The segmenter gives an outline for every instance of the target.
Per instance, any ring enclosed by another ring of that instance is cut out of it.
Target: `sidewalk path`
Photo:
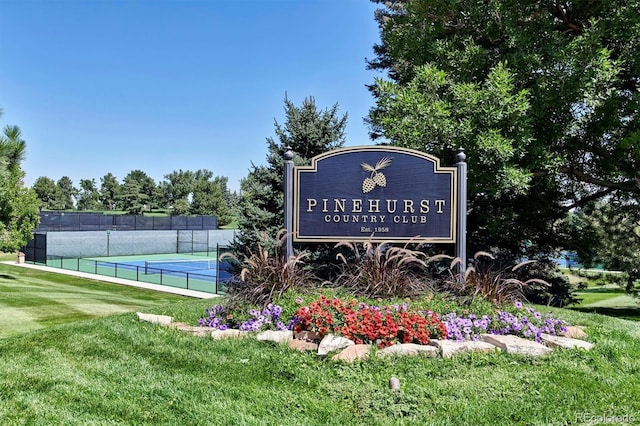
[[[142,282],[137,281],[82,272],[44,266],[35,264],[25,263],[20,264],[14,261],[5,261],[1,263],[18,267],[23,267],[50,272],[80,277],[93,280],[107,282],[111,283],[136,287],[168,293],[203,299],[219,297],[219,295],[199,291]]]

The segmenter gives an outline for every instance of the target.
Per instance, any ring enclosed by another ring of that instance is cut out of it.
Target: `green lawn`
[[[184,300],[184,297],[126,286],[111,284],[25,268],[0,263],[0,338],[65,323],[155,307]]]
[[[87,319],[75,317],[72,322],[0,338],[0,423],[4,425],[122,425],[480,425],[561,425],[585,423],[580,420],[597,416],[631,416],[636,423],[640,418],[640,323],[569,310],[551,309],[554,315],[584,327],[595,347],[591,352],[558,349],[545,359],[532,359],[500,353],[463,355],[451,360],[416,358],[382,360],[375,358],[349,365],[253,339],[219,341],[189,336],[174,330],[139,322],[132,311]],[[79,279],[73,284],[66,283],[69,277],[54,278],[52,274],[22,269],[0,264],[3,283],[0,293],[3,303],[17,286],[39,286],[42,294],[48,286],[56,296],[37,300],[44,311],[66,309],[56,298],[77,302],[81,294],[91,298],[105,297],[108,305],[135,298],[135,293],[107,296],[122,288]],[[175,320],[195,324],[205,309],[218,300],[158,300],[148,293],[133,310],[172,315]],[[400,378],[401,391],[391,393],[388,384],[390,377]]]
[[[623,288],[615,284],[597,285],[595,280],[577,276],[575,272],[571,272],[564,270],[572,283],[584,282],[588,284],[587,288],[575,292],[576,297],[580,302],[569,307],[571,309],[584,312],[601,314],[636,321],[640,321],[640,299],[633,297],[625,292]]]

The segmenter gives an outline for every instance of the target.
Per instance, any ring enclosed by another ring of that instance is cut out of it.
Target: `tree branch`
[[[581,24],[571,22],[571,21],[567,13],[567,9],[558,3],[556,6],[556,11],[558,12],[556,16],[563,22],[565,28],[560,28],[562,33],[568,33],[573,32],[580,33],[584,30]]]
[[[581,170],[571,167],[564,166],[559,171],[568,175],[576,178],[580,181],[586,183],[593,184],[601,187],[608,188],[614,190],[619,190],[628,191],[633,190],[634,186],[633,181],[615,182],[606,181],[589,175],[585,173]]]
[[[580,199],[575,201],[569,205],[563,206],[562,211],[567,212],[576,207],[581,207],[590,202],[601,198],[617,190],[614,188],[607,188],[607,189],[600,191],[584,197]]]
[[[578,181],[595,185],[613,190],[632,191],[636,190],[636,185],[633,180],[629,180],[622,182],[612,182],[591,176],[582,171],[569,166],[563,166],[558,171],[572,177],[576,178]],[[542,177],[550,175],[552,171],[542,170],[541,171],[533,172],[531,176],[538,177]]]

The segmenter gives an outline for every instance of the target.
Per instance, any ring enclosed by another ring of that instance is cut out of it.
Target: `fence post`
[[[293,173],[294,164],[293,159],[294,155],[291,147],[287,147],[284,156],[285,161],[284,170],[284,209],[286,236],[286,261],[293,255]]]
[[[466,235],[467,231],[467,169],[466,156],[462,147],[460,147],[456,156],[457,163],[458,199],[457,224],[456,245],[456,254],[460,261],[458,271],[461,274],[465,274],[467,263]]]

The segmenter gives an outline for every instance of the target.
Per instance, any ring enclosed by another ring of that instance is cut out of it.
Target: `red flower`
[[[296,312],[297,322],[293,330],[299,331],[306,330],[338,334],[353,340],[357,343],[374,343],[379,347],[385,347],[397,342],[427,344],[432,336],[440,338],[446,338],[446,328],[437,315],[430,312],[425,314],[417,311],[403,310],[399,312],[389,306],[381,308],[371,307],[354,299],[346,302],[336,298],[329,299],[322,294],[319,299],[313,302],[307,307],[302,307]]]

